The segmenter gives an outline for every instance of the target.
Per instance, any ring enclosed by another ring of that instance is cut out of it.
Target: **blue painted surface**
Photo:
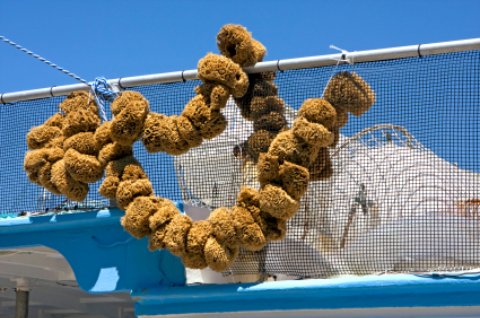
[[[0,219],[0,248],[16,248],[41,245],[52,248],[60,252],[68,261],[74,272],[79,285],[83,290],[93,293],[136,290],[149,287],[184,285],[185,281],[184,268],[178,258],[165,251],[149,252],[146,239],[136,240],[123,230],[120,224],[120,218],[124,213],[116,208],[86,212],[28,217]]]
[[[446,278],[396,274],[381,276],[365,276],[361,277],[349,276],[340,278],[296,281],[269,282],[253,284],[219,285],[180,287],[146,290],[132,295],[137,298],[136,309],[136,315],[185,314],[198,313],[277,310],[326,309],[341,309],[364,308],[431,306],[467,306],[480,305],[480,285],[477,281],[480,276],[470,276],[462,278],[444,277]]]

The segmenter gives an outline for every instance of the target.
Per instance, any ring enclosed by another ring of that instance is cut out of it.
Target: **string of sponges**
[[[251,82],[242,68],[261,60],[266,50],[244,27],[227,25],[218,34],[219,49],[224,56],[209,54],[199,61],[198,72],[202,84],[194,90],[198,93],[189,101],[180,115],[168,116],[150,111],[148,102],[141,94],[131,91],[122,92],[110,105],[114,118],[99,126],[98,110],[86,93],[73,93],[61,105],[63,114],[57,114],[42,125],[31,130],[27,137],[29,149],[25,161],[26,173],[32,181],[75,200],[83,198],[88,191],[88,183],[97,180],[99,167],[106,172],[99,191],[103,196],[116,200],[120,208],[126,211],[121,223],[127,231],[137,238],[148,236],[150,249],[165,248],[182,259],[186,267],[197,268],[209,267],[217,271],[223,271],[233,262],[240,248],[255,251],[262,249],[269,241],[282,239],[285,235],[287,222],[299,208],[299,201],[306,190],[311,176],[309,168],[326,164],[324,150],[332,145],[338,137],[338,129],[346,123],[348,112],[359,115],[368,109],[374,101],[373,93],[368,85],[355,73],[340,73],[333,77],[326,88],[325,99],[310,99],[303,104],[291,129],[287,129],[283,118],[276,131],[264,130],[278,135],[265,148],[256,151],[258,176],[261,186],[259,190],[244,187],[238,195],[236,206],[218,208],[211,213],[207,220],[193,222],[190,217],[180,213],[170,200],[155,196],[152,184],[140,164],[133,156],[132,144],[140,138],[148,152],[165,152],[172,155],[179,155],[218,135],[225,129],[227,122],[221,111],[232,94],[244,115],[254,121],[254,125],[264,128],[262,122],[273,122],[272,111],[282,115],[283,100],[274,106],[266,102],[269,96],[278,100],[272,74],[263,74]],[[274,94],[262,96],[261,107],[256,108],[254,101],[260,91],[254,85],[274,87]],[[79,128],[72,128],[73,122],[66,119],[76,113]],[[80,133],[77,142],[67,141]],[[69,150],[72,154],[68,165],[66,160]],[[269,119],[261,120],[263,115],[270,115]],[[57,180],[68,180],[65,184]],[[254,134],[263,130],[257,128]]]

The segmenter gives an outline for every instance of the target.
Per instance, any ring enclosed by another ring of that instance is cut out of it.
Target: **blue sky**
[[[331,43],[349,50],[359,50],[478,37],[480,33],[480,1],[472,0],[415,0],[390,1],[373,0],[355,1],[351,0],[333,1],[255,1],[251,0],[233,1],[96,1],[92,0],[74,1],[30,1],[2,0],[0,4],[0,33],[79,75],[89,81],[98,76],[113,78],[195,68],[198,59],[210,51],[216,52],[215,35],[224,23],[239,23],[245,25],[268,49],[267,60],[333,53],[328,47]],[[0,82],[0,92],[7,92],[74,83],[73,80],[0,42],[0,60],[2,71]]]

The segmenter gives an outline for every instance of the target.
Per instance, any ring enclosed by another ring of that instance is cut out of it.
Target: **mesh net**
[[[358,274],[387,272],[452,271],[480,267],[480,161],[477,156],[480,145],[480,50],[423,57],[278,72],[275,80],[280,96],[287,104],[287,121],[291,124],[297,110],[306,98],[320,97],[328,80],[338,71],[355,71],[367,81],[376,93],[377,101],[367,113],[357,119],[353,117],[341,131],[341,137],[337,147],[331,151],[334,174],[329,180],[311,182],[297,214],[289,221],[287,238],[283,241],[271,243],[257,253],[242,251],[238,259],[226,274],[250,274],[287,275],[291,277],[326,277],[338,274]],[[205,218],[210,210],[220,206],[232,206],[241,186],[257,187],[255,166],[238,154],[240,146],[253,131],[252,122],[244,120],[232,100],[223,111],[229,123],[225,133],[176,158],[163,154],[147,154],[141,142],[135,145],[135,154],[149,175],[157,195],[184,202],[185,212],[195,218]],[[57,111],[58,103],[64,98],[49,98],[0,106],[0,119],[4,143],[0,151],[4,168],[0,170],[2,201],[0,216],[107,207],[110,203],[97,193],[98,184],[92,184],[86,202],[75,203],[53,195],[30,183],[22,169],[23,158],[26,150],[25,135],[32,126],[38,125]],[[130,88],[142,93],[150,102],[152,111],[177,115],[194,93],[198,80],[183,83],[165,84]]]

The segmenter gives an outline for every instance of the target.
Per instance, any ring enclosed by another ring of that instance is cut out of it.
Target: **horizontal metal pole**
[[[389,48],[332,54],[299,58],[263,62],[257,63],[255,66],[244,69],[249,73],[256,73],[268,71],[278,71],[321,67],[335,65],[339,60],[352,63],[357,63],[396,59],[431,55],[480,49],[480,38],[427,44],[421,44]],[[190,80],[197,79],[197,70],[186,70],[181,71],[112,79],[107,81],[113,86],[123,88],[146,85],[180,82]],[[0,103],[10,103],[48,97],[68,95],[71,92],[77,90],[89,90],[88,86],[84,84],[76,84],[72,85],[68,85],[0,94]]]

